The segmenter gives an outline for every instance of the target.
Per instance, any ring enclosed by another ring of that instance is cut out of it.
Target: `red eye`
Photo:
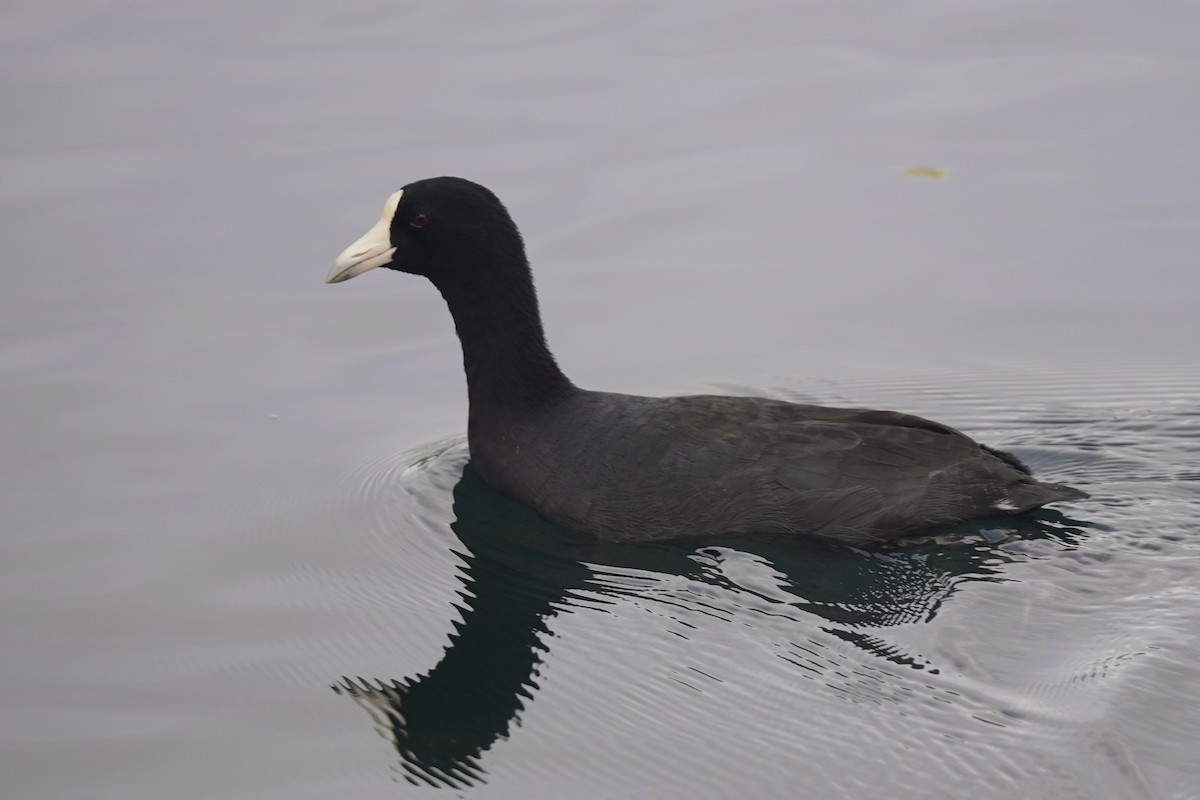
[[[427,226],[430,220],[427,214],[419,213],[412,217],[410,225],[415,228],[423,228]]]

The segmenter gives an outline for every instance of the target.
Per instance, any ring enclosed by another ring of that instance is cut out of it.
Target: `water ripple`
[[[403,575],[407,593],[442,584],[448,574],[458,585],[442,609],[452,624],[442,652],[418,669],[331,680],[339,694],[355,699],[392,744],[397,772],[414,785],[462,787],[534,779],[553,793],[585,779],[631,795],[661,774],[664,742],[682,794],[704,794],[688,777],[710,775],[714,738],[729,750],[720,760],[732,781],[762,782],[795,752],[807,753],[806,781],[825,793],[858,792],[844,754],[870,752],[882,770],[903,777],[915,742],[927,754],[917,764],[944,764],[947,782],[970,773],[973,786],[1035,781],[1067,797],[1075,787],[1144,782],[1106,727],[1119,694],[1153,695],[1158,703],[1180,703],[1181,697],[1147,677],[1189,667],[1179,660],[1178,631],[1195,625],[1196,505],[1190,457],[1196,452],[1196,411],[1182,391],[1198,382],[1191,375],[1160,376],[1152,382],[1169,393],[1137,408],[1125,406],[1130,387],[1111,388],[1099,373],[1085,381],[1099,390],[1086,404],[1005,406],[982,385],[981,396],[952,398],[968,418],[989,421],[989,440],[1011,447],[1045,473],[1090,487],[1095,500],[1070,506],[1074,517],[1048,510],[1003,525],[968,525],[872,553],[820,545],[732,539],[695,546],[612,546],[571,536],[491,491],[472,473],[461,437],[363,458],[344,481],[346,507],[358,509],[371,554],[387,567],[346,588],[346,602],[378,597],[389,575]],[[944,397],[917,381],[901,378],[864,392],[898,400]],[[1044,754],[1094,730],[1078,770]],[[395,621],[398,644],[428,624]],[[585,750],[588,758],[546,758],[547,753]],[[994,388],[1023,392],[998,376]],[[1080,385],[1060,378],[1065,393]],[[926,774],[908,785],[929,786]]]

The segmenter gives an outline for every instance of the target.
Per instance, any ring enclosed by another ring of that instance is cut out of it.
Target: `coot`
[[[444,296],[461,342],[469,396],[468,438],[472,465],[489,485],[566,528],[606,540],[630,542],[701,538],[740,533],[815,537],[861,545],[977,518],[1019,514],[1051,502],[1084,498],[1088,495],[1072,487],[1038,481],[1017,457],[979,444],[951,427],[900,412],[822,407],[754,397],[702,396],[655,398],[579,389],[562,373],[545,342],[534,286],[520,233],[501,201],[487,188],[461,178],[443,177],[414,182],[389,196],[379,222],[338,257],[326,280],[335,284],[380,266],[427,277]]]

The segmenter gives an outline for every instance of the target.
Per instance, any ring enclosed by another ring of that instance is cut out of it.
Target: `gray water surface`
[[[1187,3],[1096,2],[635,4],[149,3],[16,4],[0,10],[0,201],[6,258],[0,311],[0,780],[7,798],[611,797],[1200,798],[1200,358],[1200,277],[1200,10]],[[691,547],[611,548],[569,537],[481,486],[465,463],[466,398],[454,329],[436,291],[417,278],[378,271],[341,286],[322,284],[331,259],[376,219],[386,195],[408,181],[444,173],[480,180],[504,198],[527,239],[553,351],[580,386],[650,394],[721,392],[906,410],[942,421],[1025,458],[1039,474],[1094,494],[1020,522],[984,522],[876,554],[731,540]]]

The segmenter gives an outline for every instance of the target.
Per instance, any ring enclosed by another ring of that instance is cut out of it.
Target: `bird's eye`
[[[415,228],[423,228],[427,226],[430,220],[428,215],[422,213],[418,213],[412,217],[410,225]]]

